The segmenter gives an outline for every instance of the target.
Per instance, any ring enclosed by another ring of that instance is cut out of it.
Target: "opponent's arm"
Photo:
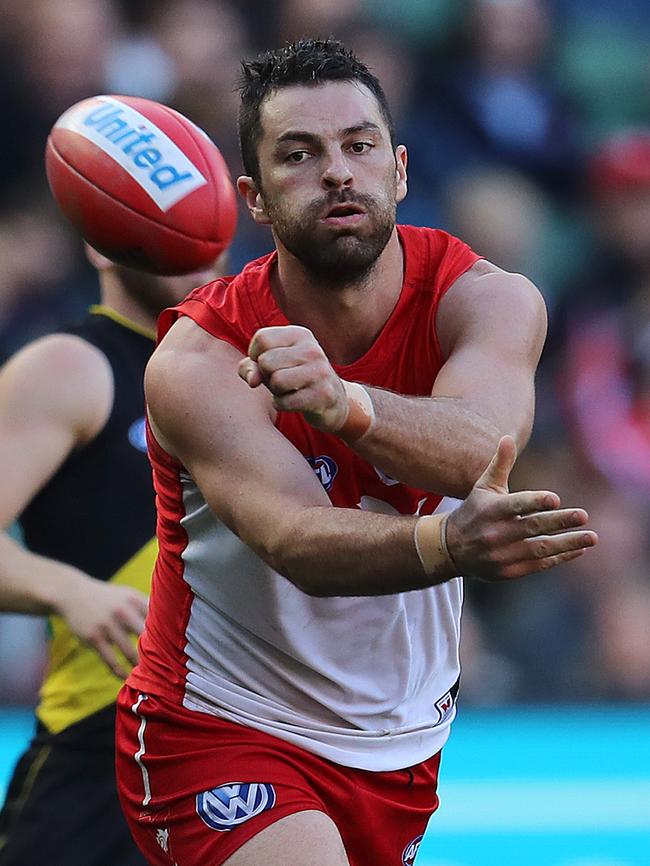
[[[0,477],[4,480],[0,492],[0,527],[6,528],[16,519],[35,495],[54,474],[73,450],[89,442],[104,426],[113,402],[113,382],[111,369],[104,355],[85,341],[70,335],[55,335],[37,341],[21,351],[0,370]],[[6,531],[0,531],[0,609],[20,613],[61,615],[81,640],[93,646],[118,677],[127,675],[114,652],[115,643],[133,664],[138,659],[128,634],[141,632],[147,601],[135,588],[113,586],[92,578],[70,565],[32,553],[13,540]]]
[[[345,421],[349,402],[341,382],[310,332],[299,328],[270,328],[257,331],[250,348],[250,358],[242,366],[242,373],[253,387],[263,382],[273,393],[277,410],[302,411],[311,424],[328,432],[339,432],[360,455],[392,477],[419,488],[464,498],[493,454],[501,435],[512,434],[520,451],[529,437],[534,413],[534,376],[546,331],[546,313],[541,295],[525,277],[505,272],[482,260],[452,285],[442,300],[437,315],[437,331],[445,362],[436,379],[430,398],[407,397],[376,388],[368,388],[374,414],[370,429],[358,439],[346,436]]]
[[[442,582],[459,573],[476,574],[491,579],[505,579],[545,568],[578,555],[597,540],[594,533],[579,529],[588,517],[581,509],[560,509],[557,495],[546,492],[502,493],[514,456],[514,442],[505,438],[494,461],[448,527],[453,566],[437,553],[436,517],[389,516],[333,506],[306,460],[275,427],[272,399],[267,389],[249,389],[236,373],[243,356],[233,347],[208,335],[189,319],[181,319],[171,329],[147,366],[145,385],[151,424],[160,445],[179,459],[191,474],[214,513],[272,567],[304,591],[314,595],[378,595],[416,589]],[[416,526],[426,530],[418,537],[425,561],[432,564],[425,569],[415,544]]]

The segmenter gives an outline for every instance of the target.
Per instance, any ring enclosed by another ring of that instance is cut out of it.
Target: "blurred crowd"
[[[650,51],[650,5],[644,0],[250,0],[245,3],[223,0],[20,0],[0,0],[0,108],[2,115],[0,194],[0,362],[29,340],[78,317],[96,299],[97,285],[78,240],[53,205],[44,174],[43,153],[48,130],[59,115],[79,99],[101,93],[138,95],[165,102],[191,117],[215,139],[236,177],[241,168],[235,133],[239,60],[302,35],[337,36],[356,51],[381,79],[393,109],[399,138],[409,149],[410,193],[398,212],[400,222],[445,227],[497,265],[529,275],[543,291],[549,309],[550,333],[538,380],[538,415],[533,439],[518,463],[512,486],[557,489],[565,503],[586,506],[602,540],[597,551],[556,571],[509,585],[468,584],[463,640],[465,704],[534,701],[650,701]],[[0,704],[31,702],[42,670],[45,629],[42,621],[0,616]],[[230,261],[232,271],[272,248],[271,236],[242,213]]]

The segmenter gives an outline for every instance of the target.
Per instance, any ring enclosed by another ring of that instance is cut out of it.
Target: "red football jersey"
[[[159,556],[154,576],[147,627],[140,644],[141,661],[128,680],[137,689],[183,702],[184,706],[259,728],[343,764],[382,771],[415,764],[434,754],[444,745],[455,710],[453,688],[459,676],[458,644],[462,588],[460,579],[416,592],[369,598],[311,598],[271,570],[210,513],[198,489],[180,463],[165,453],[152,438],[150,452],[158,501]],[[441,230],[398,226],[405,262],[403,287],[398,302],[370,349],[353,364],[335,368],[340,377],[412,396],[429,396],[443,361],[436,333],[436,311],[445,291],[480,258],[459,240]],[[335,506],[402,514],[430,514],[440,505],[441,497],[395,481],[358,456],[340,439],[312,428],[299,413],[279,413],[275,424],[313,468]],[[221,279],[193,291],[184,302],[161,315],[159,339],[180,315],[188,315],[209,333],[245,353],[253,334],[261,327],[289,324],[273,298],[268,278],[278,255],[273,253],[248,265],[238,276]]]

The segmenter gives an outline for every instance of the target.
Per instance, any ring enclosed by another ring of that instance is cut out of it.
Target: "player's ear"
[[[408,155],[405,145],[399,145],[396,149],[395,153],[396,167],[396,200],[399,204],[406,196],[408,187],[407,184],[407,169]]]
[[[269,224],[270,220],[266,212],[263,198],[253,178],[248,176],[240,176],[237,180],[237,187],[240,195],[245,202],[254,221],[259,224]]]

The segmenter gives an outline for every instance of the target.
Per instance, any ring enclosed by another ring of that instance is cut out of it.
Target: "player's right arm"
[[[454,524],[463,530],[453,534],[454,570],[447,564],[426,575],[414,542],[417,517],[377,514],[333,506],[305,458],[275,427],[271,394],[265,389],[250,390],[237,374],[242,354],[230,345],[207,334],[191,320],[183,317],[171,328],[147,367],[145,385],[151,427],[161,446],[185,465],[215,514],[273,568],[309,594],[324,596],[385,594],[421,588],[447,580],[455,574],[474,574],[491,579],[506,579],[538,571],[579,555],[596,542],[595,533],[581,529],[588,517],[582,509],[559,509],[559,498],[553,493],[538,491],[507,494],[507,476],[514,460],[514,442],[505,439],[495,458],[461,508]]]
[[[73,451],[92,440],[106,423],[113,401],[113,378],[109,363],[101,351],[73,335],[54,335],[38,340],[19,352],[0,371],[0,571],[0,609],[20,613],[61,615],[79,639],[93,646],[116,674],[123,677],[126,673],[114,652],[117,644],[131,662],[138,660],[128,634],[141,631],[147,600],[134,589],[108,585],[67,564],[32,553],[13,540],[6,530]]]

